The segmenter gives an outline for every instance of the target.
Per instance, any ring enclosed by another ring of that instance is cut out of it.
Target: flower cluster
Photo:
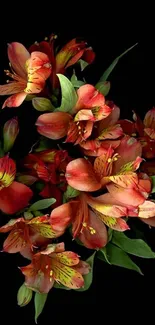
[[[0,85],[0,95],[8,96],[3,103],[2,109],[17,107],[17,116],[10,119],[2,126],[2,139],[0,149],[0,207],[2,219],[1,233],[9,233],[3,244],[3,251],[10,253],[19,253],[29,261],[26,266],[19,267],[25,279],[18,292],[18,305],[23,306],[29,303],[32,298],[32,293],[35,292],[36,319],[42,311],[49,291],[53,288],[71,289],[83,291],[91,286],[94,257],[115,265],[119,265],[142,273],[139,267],[131,260],[130,255],[148,258],[154,258],[155,254],[144,240],[133,238],[133,227],[136,219],[151,226],[155,226],[155,203],[152,196],[155,191],[155,169],[154,165],[155,153],[155,108],[148,111],[143,122],[134,111],[132,121],[120,119],[120,108],[107,97],[111,84],[107,80],[115,64],[111,65],[101,77],[96,85],[87,84],[85,79],[79,80],[76,74],[76,68],[83,70],[95,60],[95,54],[86,42],[73,39],[58,51],[56,45],[57,40],[54,34],[49,39],[32,45],[28,50],[20,43],[15,42],[8,45],[8,56],[10,64],[10,69],[5,71],[6,75],[10,78],[5,85]],[[18,110],[27,109],[22,107],[23,101],[37,111],[35,127],[38,134],[38,139],[23,158],[16,160],[12,159],[13,147],[17,137],[20,137],[20,124],[18,120]],[[71,250],[65,250],[64,241],[68,247],[72,246],[70,239],[76,242],[78,251],[78,245],[82,245],[84,254],[89,256],[86,261],[81,260],[79,255]],[[9,222],[4,222],[9,216]]]

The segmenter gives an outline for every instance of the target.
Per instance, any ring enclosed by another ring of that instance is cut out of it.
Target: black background
[[[59,34],[61,44],[77,36],[82,36],[94,49],[96,53],[95,63],[87,71],[87,81],[95,83],[114,58],[138,41],[138,46],[125,56],[119,63],[113,72],[110,78],[112,85],[109,96],[121,109],[121,117],[131,118],[133,109],[143,117],[146,111],[155,105],[155,84],[154,80],[155,70],[154,28],[150,18],[151,8],[148,16],[147,11],[142,17],[140,9],[136,12],[134,7],[128,5],[117,12],[112,4],[107,8],[102,4],[89,3],[84,12],[82,4],[77,3],[65,4],[65,12],[59,3],[58,8],[43,2],[34,6],[33,11],[31,3],[21,3],[15,8],[9,5],[1,11],[0,70],[0,80],[4,82],[3,69],[8,67],[7,62],[6,50],[8,42],[18,41],[28,46],[35,41],[39,41],[52,32]],[[96,321],[109,321],[113,318],[118,321],[130,319],[135,320],[134,311],[140,317],[153,315],[154,311],[155,271],[155,262],[151,260],[137,260],[145,276],[138,275],[134,272],[112,266],[96,261],[94,271],[94,281],[88,292],[83,293],[55,290],[51,293],[43,313],[40,318],[39,324],[50,324],[54,322],[81,322],[92,321],[92,317],[96,314]],[[9,255],[0,253],[0,288],[1,306],[0,319],[6,319],[0,323],[12,322],[16,324],[34,324],[33,315],[33,304],[23,308],[16,307],[16,293],[23,279],[17,267],[23,263],[21,258],[17,255]],[[18,113],[22,119],[21,123],[24,128],[21,139],[21,146],[29,145],[31,141],[30,124],[35,120],[35,116],[31,116],[20,106]],[[146,228],[146,233],[148,241],[155,250],[155,230]],[[3,113],[1,119],[2,123],[17,112],[9,108]]]

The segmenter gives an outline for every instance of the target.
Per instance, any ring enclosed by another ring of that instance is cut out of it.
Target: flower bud
[[[10,150],[13,146],[17,136],[19,132],[19,127],[17,118],[16,117],[9,120],[4,124],[3,131],[4,150],[4,152],[9,152]]]
[[[32,99],[32,104],[35,109],[39,111],[52,111],[54,108],[50,100],[46,98],[40,97],[36,97]]]
[[[32,297],[32,292],[33,292],[30,288],[26,287],[24,283],[23,284],[19,289],[17,295],[17,301],[19,306],[21,307],[25,306],[31,301]]]

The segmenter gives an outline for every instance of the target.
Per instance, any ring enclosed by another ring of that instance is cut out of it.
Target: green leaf
[[[54,198],[51,198],[47,199],[43,199],[36,202],[29,207],[28,211],[32,211],[41,210],[45,209],[49,207],[56,202],[56,199]]]
[[[148,258],[155,258],[155,254],[147,244],[141,239],[131,239],[127,237],[124,233],[116,231],[113,231],[112,243],[119,247],[123,250],[128,253],[139,257]]]
[[[154,176],[150,176],[150,177],[152,181],[152,189],[151,193],[155,193],[155,174]]]
[[[107,81],[108,78],[111,73],[117,64],[120,58],[121,58],[132,49],[139,43],[137,43],[135,44],[128,49],[116,58],[111,64],[108,68],[103,74],[100,79],[99,82]]]
[[[105,96],[109,93],[110,89],[110,82],[109,81],[101,82],[103,81],[99,82],[95,85],[95,87],[96,89]]]
[[[61,97],[62,95],[61,103],[60,107],[56,109],[56,111],[60,111],[67,112],[71,113],[73,108],[74,108],[77,101],[77,95],[75,90],[70,80],[63,75],[61,74],[57,74],[58,77],[60,82],[61,90]]]
[[[107,257],[110,263],[114,265],[122,267],[133,270],[143,275],[143,274],[140,269],[131,259],[127,254],[127,253],[118,247],[110,243],[106,246]],[[105,251],[103,252],[101,248],[99,252],[98,251],[98,256],[101,260],[105,261]]]
[[[48,294],[44,294],[46,293],[42,294],[37,292],[36,291],[34,299],[35,309],[35,323],[37,323],[37,320],[40,315],[42,312],[46,302]]]
[[[96,252],[96,250],[86,261],[90,266],[91,268],[89,273],[85,275],[83,275],[84,281],[84,286],[85,287],[75,290],[80,292],[88,290],[90,288],[93,278],[93,270],[94,260]]]
[[[112,238],[113,234],[113,230],[114,229],[110,228],[108,230],[108,242],[110,242]]]
[[[53,111],[55,108],[52,104],[50,100],[46,98],[40,97],[36,97],[32,99],[32,104],[34,108],[38,111]]]
[[[83,71],[89,64],[89,63],[81,59],[78,61],[80,63],[81,71]]]
[[[68,184],[67,189],[64,193],[63,197],[63,201],[66,202],[70,199],[75,197],[79,196],[80,192],[77,190],[73,188],[69,185]]]

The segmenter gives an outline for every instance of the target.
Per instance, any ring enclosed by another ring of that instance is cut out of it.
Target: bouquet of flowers
[[[120,119],[120,110],[108,95],[110,88],[109,76],[121,57],[134,47],[133,46],[115,59],[99,80],[96,85],[91,85],[85,80],[83,70],[95,60],[95,54],[84,40],[73,39],[63,47],[59,47],[56,35],[52,34],[49,39],[34,44],[27,50],[21,43],[15,42],[8,45],[8,55],[10,68],[4,71],[9,79],[5,85],[0,85],[0,95],[6,96],[2,106],[3,112],[9,108],[16,108],[16,116],[6,121],[2,127],[0,147],[0,199],[1,221],[0,232],[7,234],[3,244],[3,251],[10,253],[20,253],[25,259],[20,269],[24,281],[17,294],[18,306],[26,306],[34,296],[36,322],[44,307],[49,291],[54,288],[68,290],[73,289],[81,292],[89,289],[93,278],[93,263],[98,258],[109,264],[121,266],[142,273],[141,269],[132,259],[132,255],[145,258],[155,258],[155,254],[143,238],[143,232],[138,231],[142,224],[146,227],[155,226],[155,202],[152,195],[155,191],[155,162],[155,107],[148,111],[143,120],[133,111],[133,121]],[[26,110],[26,106],[31,106],[31,111],[35,110],[36,118],[34,128],[36,135],[32,145],[24,156],[14,154],[15,146],[21,131],[18,114],[22,114],[22,110]]]

